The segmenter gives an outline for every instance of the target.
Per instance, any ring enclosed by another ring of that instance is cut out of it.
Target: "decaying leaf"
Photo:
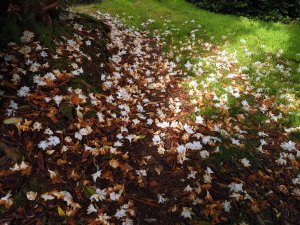
[[[9,118],[8,118],[4,120],[3,119],[3,123],[7,125],[12,124],[16,125],[17,124],[21,122],[22,122],[22,118],[18,117],[11,117]]]

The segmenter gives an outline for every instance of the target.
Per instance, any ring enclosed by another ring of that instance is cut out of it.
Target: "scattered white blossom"
[[[27,43],[31,42],[34,37],[34,33],[29,31],[24,31],[22,37],[21,38],[21,42]]]
[[[97,210],[94,206],[93,204],[90,204],[87,209],[87,214],[91,214],[92,213],[97,212]]]
[[[243,158],[242,160],[241,158],[241,163],[242,163],[244,167],[250,167],[251,166],[250,162],[247,158]]]
[[[110,195],[110,199],[113,201],[117,201],[121,196],[121,195],[114,192],[111,192]]]
[[[90,197],[91,201],[95,200],[97,203],[99,200],[102,201],[106,199],[106,194],[107,196],[106,190],[102,189],[103,190],[99,189],[96,189],[96,193],[94,194]]]
[[[223,202],[222,201],[222,205],[225,212],[230,212],[231,206],[231,202],[226,200]]]
[[[38,193],[36,192],[30,191],[26,193],[27,199],[31,201],[34,201],[36,198]]]
[[[181,214],[182,217],[190,219],[192,218],[192,212],[191,208],[185,207],[183,207]]]
[[[243,192],[243,184],[241,183],[235,183],[233,182],[227,186],[230,188],[230,192]]]
[[[58,106],[59,106],[62,100],[63,100],[63,96],[61,96],[57,95],[53,97],[53,99]]]
[[[42,124],[38,122],[35,122],[33,125],[33,130],[35,130],[40,131],[42,128]]]
[[[30,88],[26,86],[21,87],[18,91],[18,93],[17,93],[19,97],[26,97],[30,91]]]
[[[94,182],[96,182],[97,178],[100,178],[102,173],[102,170],[97,171],[96,173],[92,174],[92,175]]]
[[[296,150],[296,143],[290,140],[290,141],[282,143],[281,144],[280,146],[285,150],[290,151]]]

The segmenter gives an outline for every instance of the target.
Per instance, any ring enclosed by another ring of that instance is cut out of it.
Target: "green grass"
[[[265,168],[266,164],[271,162],[259,150],[262,138],[257,134],[260,130],[275,136],[283,132],[283,128],[300,127],[300,55],[296,56],[300,51],[300,25],[275,23],[234,16],[217,14],[202,10],[183,0],[105,0],[100,4],[74,6],[75,11],[86,13],[91,13],[96,11],[107,12],[115,16],[119,16],[127,25],[142,28],[141,24],[153,18],[156,22],[149,25],[144,29],[150,30],[149,34],[160,34],[165,42],[167,52],[175,51],[174,59],[180,54],[181,62],[176,64],[181,66],[185,76],[180,84],[187,92],[191,90],[191,98],[196,101],[197,109],[188,115],[193,121],[197,115],[202,115],[205,121],[223,125],[220,134],[219,152],[207,161],[209,166],[218,170],[224,169],[224,163],[237,168],[236,172],[244,171],[237,167],[241,159],[246,158],[250,161],[252,169],[259,170]],[[192,42],[191,32],[201,24],[201,27],[194,42],[202,39],[220,47],[220,49],[231,53],[236,50],[239,63],[233,63],[234,56],[227,58],[236,69],[221,70],[216,64],[219,52],[205,49],[202,41],[194,46],[192,50],[178,49],[187,46]],[[249,79],[241,80],[237,79],[233,81],[226,76],[230,73],[239,74],[238,70],[247,65],[249,70],[244,68]],[[239,221],[244,219],[252,224],[258,224],[257,217],[242,212],[232,221]],[[195,66],[203,61],[201,66],[203,70],[201,76],[190,69],[185,69],[184,64],[188,61]],[[274,100],[269,108],[271,108],[272,116],[260,108],[268,98]],[[241,138],[241,146],[233,146],[231,137],[240,138],[239,131],[245,133],[246,138]],[[213,94],[223,101],[222,106],[214,104],[222,101],[210,99],[202,94],[206,91]],[[237,87],[242,94],[238,97],[230,94],[229,87]],[[290,140],[300,141],[300,131],[290,133]],[[223,76],[215,76],[216,80],[207,81],[211,74],[219,74]],[[162,34],[169,30],[173,30],[172,34],[166,37]],[[254,54],[250,57],[243,52],[247,49]],[[250,111],[243,104],[243,100],[249,103]],[[257,95],[260,88],[261,96]],[[282,50],[283,54],[276,56]],[[240,42],[243,38],[245,43]],[[177,50],[172,47],[177,46]]]
[[[294,24],[289,25],[278,23],[266,22],[240,17],[212,13],[198,8],[193,5],[188,3],[184,0],[105,0],[101,3],[85,6],[83,5],[74,7],[76,11],[85,12],[91,12],[98,10],[104,12],[108,12],[114,15],[117,14],[121,15],[125,12],[127,16],[134,16],[130,18],[127,17],[126,21],[128,24],[138,26],[150,18],[155,20],[155,23],[148,27],[148,29],[164,29],[165,20],[170,20],[175,27],[180,29],[180,32],[173,36],[174,40],[178,41],[182,40],[195,28],[195,24],[200,24],[204,30],[203,37],[208,40],[214,37],[213,42],[220,45],[224,45],[223,35],[228,36],[230,44],[223,47],[230,52],[234,49],[239,49],[241,39],[245,40],[250,51],[256,51],[259,45],[265,45],[267,50],[275,53],[282,49],[286,57],[291,60],[300,60],[296,55],[300,50],[300,26]],[[196,22],[183,23],[192,20]]]
[[[212,13],[198,8],[194,5],[188,3],[184,0],[104,0],[102,3],[73,6],[74,10],[81,13],[92,13],[98,10],[104,13],[108,13],[114,16],[119,16],[128,26],[143,29],[141,24],[146,22],[150,19],[155,19],[154,23],[148,25],[145,29],[150,31],[150,35],[154,33],[162,35],[166,31],[173,30],[172,34],[164,37],[165,44],[167,52],[171,50],[174,46],[181,47],[189,41],[191,36],[191,32],[196,28],[200,27],[195,40],[202,39],[207,42],[211,43],[230,53],[237,52],[237,58],[239,62],[239,66],[248,66],[251,79],[251,83],[255,89],[259,88],[263,88],[263,94],[275,98],[275,105],[284,104],[291,104],[289,97],[282,99],[283,95],[293,96],[293,105],[281,121],[286,125],[293,127],[300,126],[300,112],[299,108],[300,86],[300,42],[300,25],[294,24],[287,24],[268,22],[242,17]],[[203,51],[201,44],[195,46],[196,54],[189,51],[181,51],[181,61],[178,65],[183,66],[188,60],[193,64],[198,62],[198,56],[208,56],[215,53],[208,51]],[[229,86],[231,81],[227,79],[222,79],[211,83],[208,88],[218,94],[224,93],[222,86]],[[205,76],[195,77],[192,71],[187,72],[185,76],[191,76],[199,82],[206,79],[209,75],[215,71],[214,62],[209,66],[205,66]],[[261,78],[256,73],[256,68],[251,64],[257,61],[266,62],[270,65],[263,70],[264,74]],[[290,75],[286,75],[276,70],[277,64],[282,64],[286,68],[292,69]],[[240,107],[233,102],[230,106],[230,113],[234,115],[240,113]],[[245,49],[254,53],[251,57],[245,54]],[[281,58],[277,58],[276,54],[282,50]],[[210,110],[206,110],[208,115],[211,114]],[[240,42],[245,39],[245,43]],[[202,90],[199,85],[198,90]]]

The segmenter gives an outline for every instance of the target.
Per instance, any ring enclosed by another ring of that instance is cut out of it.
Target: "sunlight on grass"
[[[25,31],[18,43],[9,43],[0,53],[1,74],[0,79],[4,89],[0,91],[0,98],[4,104],[1,108],[0,175],[1,192],[0,203],[1,221],[16,224],[42,224],[149,224],[298,224],[300,189],[300,80],[299,25],[286,25],[212,13],[199,9],[183,0],[104,0],[102,3],[72,7],[75,13],[68,10],[60,12],[59,20],[62,25],[52,38],[46,35],[44,39],[53,41],[52,52],[38,36],[37,32]],[[16,218],[16,210],[22,214]]]
[[[230,45],[224,48],[228,50],[238,49],[240,44],[240,39],[246,40],[250,51],[256,50],[258,45],[265,44],[266,48],[274,53],[282,49],[285,55],[290,59],[296,59],[295,55],[300,52],[300,38],[295,38],[300,36],[300,25],[291,25],[253,20],[243,17],[237,17],[229,15],[222,15],[209,12],[200,9],[191,4],[186,3],[184,0],[177,0],[173,1],[167,0],[162,1],[152,0],[143,1],[137,0],[128,1],[129,0],[107,0],[102,3],[88,6],[78,6],[74,9],[81,12],[94,12],[96,9],[114,14],[124,14],[134,17],[126,20],[128,24],[138,26],[143,22],[150,18],[155,19],[156,23],[149,29],[163,29],[164,20],[171,20],[173,25],[180,28],[181,32],[173,37],[178,41],[183,40],[187,32],[193,30],[194,24],[189,22],[185,24],[184,22],[194,20],[196,24],[200,24],[205,30],[202,36],[208,39],[215,35],[215,42],[219,44],[224,44],[223,35],[235,33],[230,39]]]
[[[137,0],[104,0],[102,4],[82,5],[74,7],[74,10],[87,13],[91,13],[97,10],[119,16],[128,26],[150,30],[150,35],[155,34],[162,35],[167,47],[165,50],[168,52],[175,47],[180,48],[183,43],[188,41],[193,30],[198,29],[197,38],[212,44],[218,45],[223,52],[233,53],[235,52],[240,65],[248,68],[251,74],[252,84],[257,89],[262,88],[266,94],[275,99],[275,103],[279,107],[280,104],[288,104],[291,99],[294,103],[290,110],[289,115],[282,120],[291,126],[299,126],[300,122],[299,109],[297,109],[299,104],[298,100],[300,91],[299,78],[300,80],[300,69],[299,65],[300,59],[300,26],[291,24],[288,25],[279,23],[267,22],[229,15],[224,15],[213,13],[197,8],[193,4],[189,4],[183,0],[149,0],[145,1]],[[191,61],[193,64],[198,63],[196,54],[192,55],[187,51],[182,51],[180,66],[184,66],[187,61]],[[211,84],[209,88],[216,93],[223,93],[222,86],[227,82],[223,79]],[[261,62],[269,65],[263,70],[267,74],[261,77],[256,74],[257,68],[253,65]],[[207,80],[207,74],[214,73],[215,68],[208,66],[204,77],[194,77],[200,82]],[[284,75],[277,68],[281,68],[282,66],[290,71],[288,75]],[[201,44],[195,46],[199,55],[202,54]],[[147,24],[146,28],[141,25],[147,22],[150,18],[156,22]],[[205,52],[206,56],[211,52]],[[192,75],[191,72],[185,75]],[[166,32],[171,31],[171,35]],[[280,55],[280,59],[276,56]]]

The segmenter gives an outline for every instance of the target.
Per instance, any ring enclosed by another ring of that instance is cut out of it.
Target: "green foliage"
[[[4,0],[0,5],[1,6],[0,13],[0,46],[5,46],[9,41],[18,42],[23,31],[28,30],[32,31],[37,34],[38,37],[43,44],[45,44],[51,48],[51,39],[52,27],[45,26],[39,19],[38,15],[40,8],[39,4],[39,0],[30,0],[26,1],[18,0]]]
[[[289,24],[289,25],[258,20],[254,20],[242,17],[212,13],[206,10],[198,9],[192,4],[188,4],[186,0],[165,0],[161,1],[155,0],[140,1],[134,0],[104,0],[102,4],[82,5],[72,8],[81,13],[91,13],[97,10],[104,12],[108,12],[114,15],[122,15],[125,13],[126,25],[138,27],[150,18],[155,20],[155,23],[148,27],[148,29],[157,30],[165,30],[164,26],[165,20],[172,20],[172,26],[180,28],[180,32],[172,33],[172,39],[165,40],[170,44],[175,45],[186,38],[186,35],[190,33],[194,28],[194,23],[186,22],[194,20],[196,24],[201,25],[204,32],[202,38],[206,41],[211,41],[210,37],[214,37],[213,42],[224,47],[223,49],[229,52],[238,51],[238,55],[242,54],[244,50],[240,50],[240,40],[243,39],[247,42],[247,47],[249,51],[257,51],[262,44],[266,46],[266,50],[275,53],[282,49],[284,56],[291,60],[296,60],[296,54],[299,53],[300,39],[300,26],[297,24]],[[230,37],[230,45],[224,45],[223,35]],[[244,64],[248,63],[248,58],[239,57],[239,61]],[[127,18],[128,14],[135,17]],[[300,60],[300,55],[297,59]]]
[[[2,25],[1,33],[0,38],[0,46],[1,46],[10,41],[18,42],[16,41],[18,41],[22,31],[21,30],[20,26],[18,26],[18,21],[17,17],[13,16],[8,16],[10,17],[7,17],[6,23]]]
[[[71,5],[84,4],[99,3],[103,2],[101,1],[103,0],[62,0],[63,2],[63,4],[67,5]]]
[[[299,22],[300,16],[300,0],[284,0],[286,1],[278,0],[230,0],[232,1],[224,0],[186,0],[195,4],[202,8],[210,10],[214,12],[218,12],[232,14],[248,16],[253,17],[257,17],[261,19],[270,20],[275,21],[288,22],[292,20],[298,20]]]

